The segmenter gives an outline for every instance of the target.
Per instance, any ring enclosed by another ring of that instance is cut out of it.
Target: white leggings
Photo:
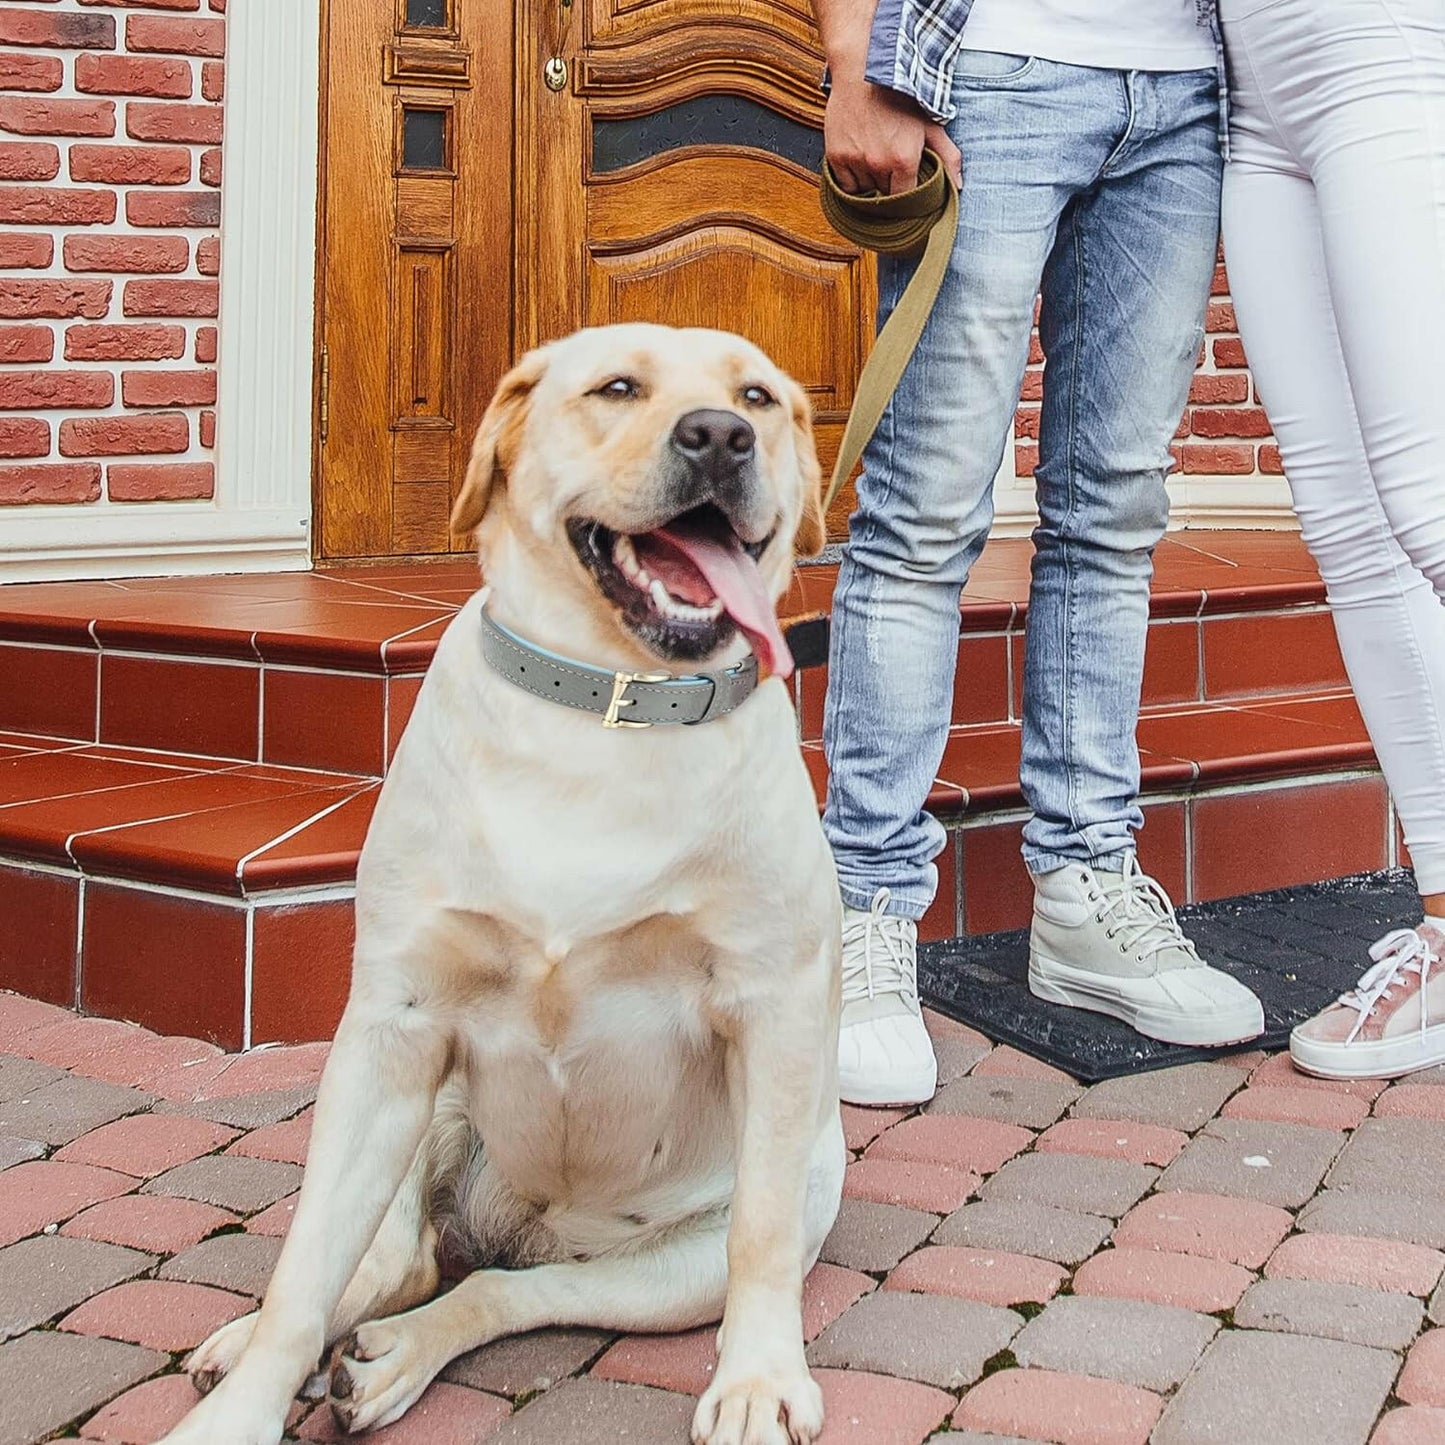
[[[1240,328],[1261,398],[1274,424],[1303,532],[1325,580],[1345,663],[1400,817],[1422,894],[1445,892],[1445,80],[1445,4],[1440,0],[1220,0],[1231,81],[1231,156],[1224,189],[1224,246]]]

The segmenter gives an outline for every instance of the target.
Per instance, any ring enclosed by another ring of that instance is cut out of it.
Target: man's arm
[[[936,151],[955,180],[961,183],[961,156],[942,127],[930,120],[911,98],[863,79],[877,0],[812,0],[832,81],[825,117],[825,151],[839,183],[847,191],[892,194],[916,185],[920,157],[925,145]]]

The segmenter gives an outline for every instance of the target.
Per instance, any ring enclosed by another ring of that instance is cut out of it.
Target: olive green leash
[[[958,223],[958,191],[934,151],[923,151],[918,186],[899,194],[852,194],[841,189],[827,160],[823,163],[821,197],[822,212],[834,230],[859,247],[887,255],[923,253],[912,278],[878,336],[860,377],[823,504],[825,514],[858,462],[912,356],[941,287],[953,249]]]

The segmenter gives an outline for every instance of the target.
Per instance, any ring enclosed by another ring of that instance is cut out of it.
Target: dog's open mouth
[[[621,608],[625,622],[652,651],[670,659],[696,661],[715,653],[737,629],[746,635],[765,674],[788,677],[794,666],[757,561],[771,539],[752,544],[743,543],[722,511],[711,504],[692,509],[653,531],[633,534],[614,532],[595,522],[574,520],[567,525],[573,547],[608,599]]]

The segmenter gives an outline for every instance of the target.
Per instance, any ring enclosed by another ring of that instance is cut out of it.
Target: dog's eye
[[[741,396],[744,402],[750,406],[761,408],[777,405],[776,399],[771,392],[761,385],[751,384],[742,389]]]
[[[641,388],[639,383],[631,377],[619,376],[611,379],[595,389],[591,394],[614,400],[626,400],[633,399],[640,395]]]

